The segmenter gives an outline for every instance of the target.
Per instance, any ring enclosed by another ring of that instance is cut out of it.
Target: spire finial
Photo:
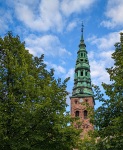
[[[83,31],[84,27],[83,22],[82,20],[82,26],[81,30],[82,34],[81,36],[81,40],[83,40]]]

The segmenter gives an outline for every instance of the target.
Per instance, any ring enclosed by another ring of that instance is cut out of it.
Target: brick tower
[[[90,107],[90,108],[94,109],[94,101],[92,88],[91,84],[90,69],[87,53],[86,48],[86,46],[84,42],[83,33],[83,23],[82,26],[82,32],[79,47],[79,49],[77,53],[77,58],[75,67],[74,78],[74,85],[72,95],[70,98],[71,102],[71,116],[74,117],[79,117],[79,121],[81,122],[81,125],[78,126],[75,122],[75,126],[78,128],[82,128],[83,130],[82,135],[81,133],[82,138],[89,130],[93,130],[93,126],[90,122],[89,116],[89,112],[88,108]]]

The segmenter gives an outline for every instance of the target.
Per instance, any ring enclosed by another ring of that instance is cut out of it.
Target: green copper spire
[[[84,42],[83,30],[84,28],[83,21],[82,24],[81,33],[82,31],[81,36],[81,38],[79,46],[80,48],[85,47],[86,47],[85,43]]]
[[[75,67],[74,80],[74,85],[72,95],[72,97],[84,97],[93,96],[93,93],[91,83],[90,71],[90,67],[87,54],[86,47],[85,43],[84,42],[83,30],[84,26],[82,22],[82,26],[81,33],[82,31],[79,47],[79,49],[77,53],[77,58]]]

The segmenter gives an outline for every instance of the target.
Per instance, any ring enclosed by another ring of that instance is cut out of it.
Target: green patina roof
[[[83,23],[82,26],[82,33],[79,46],[79,49],[77,53],[77,58],[75,67],[74,80],[74,85],[72,95],[72,97],[84,97],[93,96],[92,86],[91,83],[90,68],[90,67],[87,54],[86,47],[85,42],[84,44],[83,29]]]

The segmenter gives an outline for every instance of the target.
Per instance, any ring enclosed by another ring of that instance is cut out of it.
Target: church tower
[[[89,62],[87,54],[88,54],[86,50],[86,46],[84,42],[83,31],[83,23],[82,26],[82,32],[79,47],[79,49],[77,53],[77,58],[75,67],[74,78],[74,85],[72,93],[72,96],[70,97],[71,103],[71,116],[74,117],[79,117],[79,121],[81,122],[81,125],[78,126],[75,122],[75,126],[78,128],[82,128],[83,129],[82,136],[81,134],[82,138],[89,130],[93,130],[93,126],[90,122],[89,116],[89,112],[88,108],[90,108],[94,109],[94,101],[92,87],[91,83],[90,68]]]

